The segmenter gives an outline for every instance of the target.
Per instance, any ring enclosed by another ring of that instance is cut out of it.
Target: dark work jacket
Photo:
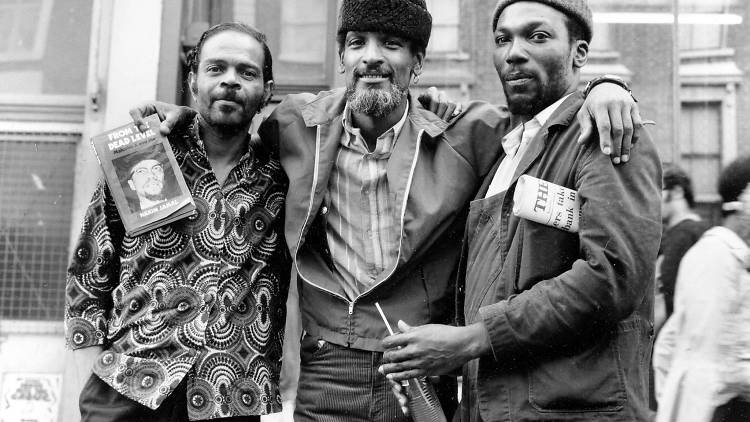
[[[654,267],[660,239],[660,207],[661,165],[655,146],[647,132],[643,131],[628,163],[616,166],[598,148],[598,141],[581,147],[575,143],[581,129],[575,117],[584,99],[576,92],[563,102],[541,129],[523,157],[506,192],[484,199],[499,160],[471,204],[465,236],[468,247],[462,261],[466,276],[458,284],[465,296],[464,311],[466,324],[481,321],[489,331],[492,353],[470,362],[464,369],[464,421],[477,420],[477,410],[484,421],[568,420],[617,421],[648,420],[648,370],[653,329],[652,319]],[[576,190],[583,202],[579,233],[572,233],[516,217],[512,212],[514,188],[522,173]]]
[[[386,270],[386,278],[351,301],[333,275],[333,266],[325,234],[324,201],[343,130],[342,119],[345,103],[344,89],[314,95],[309,94],[289,95],[260,127],[259,132],[264,142],[279,142],[282,165],[290,180],[286,209],[285,233],[298,275],[299,302],[304,330],[311,336],[337,344],[364,350],[382,351],[381,341],[388,332],[374,305],[378,301],[394,327],[399,319],[413,325],[435,322],[450,323],[454,315],[453,297],[455,276],[467,206],[501,150],[501,138],[507,130],[508,113],[489,104],[474,103],[449,125],[411,101],[407,119],[400,133],[387,166],[387,175],[394,205],[394,219],[400,227],[400,244],[396,266]]]

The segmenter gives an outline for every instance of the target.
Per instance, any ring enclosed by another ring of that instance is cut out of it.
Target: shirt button
[[[321,213],[322,215],[326,215],[328,212],[328,208],[325,206],[324,205],[321,209]]]
[[[152,376],[147,376],[149,375],[145,376],[144,377],[141,382],[141,386],[144,388],[149,388],[154,385],[154,380]]]
[[[205,400],[203,396],[198,394],[196,394],[192,396],[191,401],[192,405],[199,408],[203,406],[205,402]]]
[[[211,294],[207,293],[206,292],[203,296],[203,299],[205,303],[209,303],[213,302],[213,297]]]
[[[241,397],[243,404],[245,404],[247,406],[251,405],[253,401],[253,400],[252,396],[248,393],[243,393]]]

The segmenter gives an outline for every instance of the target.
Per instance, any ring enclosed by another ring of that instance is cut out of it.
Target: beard
[[[401,105],[408,92],[408,88],[401,86],[393,80],[390,84],[390,89],[376,88],[358,88],[357,86],[347,87],[346,94],[347,102],[352,111],[377,118],[383,118],[387,116]]]

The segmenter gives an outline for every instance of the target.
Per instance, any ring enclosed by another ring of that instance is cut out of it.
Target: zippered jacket
[[[310,94],[289,95],[258,129],[263,142],[278,143],[282,165],[290,180],[287,199],[285,233],[297,274],[303,329],[311,336],[337,344],[370,351],[382,351],[380,342],[388,332],[373,303],[379,302],[393,327],[399,319],[413,325],[435,322],[450,323],[454,315],[454,282],[467,206],[486,174],[501,152],[501,138],[507,130],[509,114],[504,110],[485,103],[471,103],[461,115],[448,124],[411,101],[407,120],[399,135],[387,166],[387,175],[394,205],[394,218],[400,229],[400,243],[395,266],[386,270],[386,277],[356,298],[348,298],[334,276],[334,270],[325,235],[325,197],[343,130],[342,119],[345,103],[344,89],[319,93],[316,97]]]

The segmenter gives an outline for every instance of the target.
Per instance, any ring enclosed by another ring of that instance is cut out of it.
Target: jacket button
[[[321,213],[322,215],[326,215],[328,212],[328,208],[325,206],[324,205],[321,209]]]
[[[206,292],[203,296],[203,299],[205,303],[209,303],[213,302],[214,298],[211,294],[207,293]]]
[[[134,312],[139,310],[141,306],[137,299],[132,299],[129,305],[129,309]]]
[[[184,301],[183,301],[178,304],[177,309],[179,312],[183,312],[187,311],[190,307],[190,305],[188,302]]]

